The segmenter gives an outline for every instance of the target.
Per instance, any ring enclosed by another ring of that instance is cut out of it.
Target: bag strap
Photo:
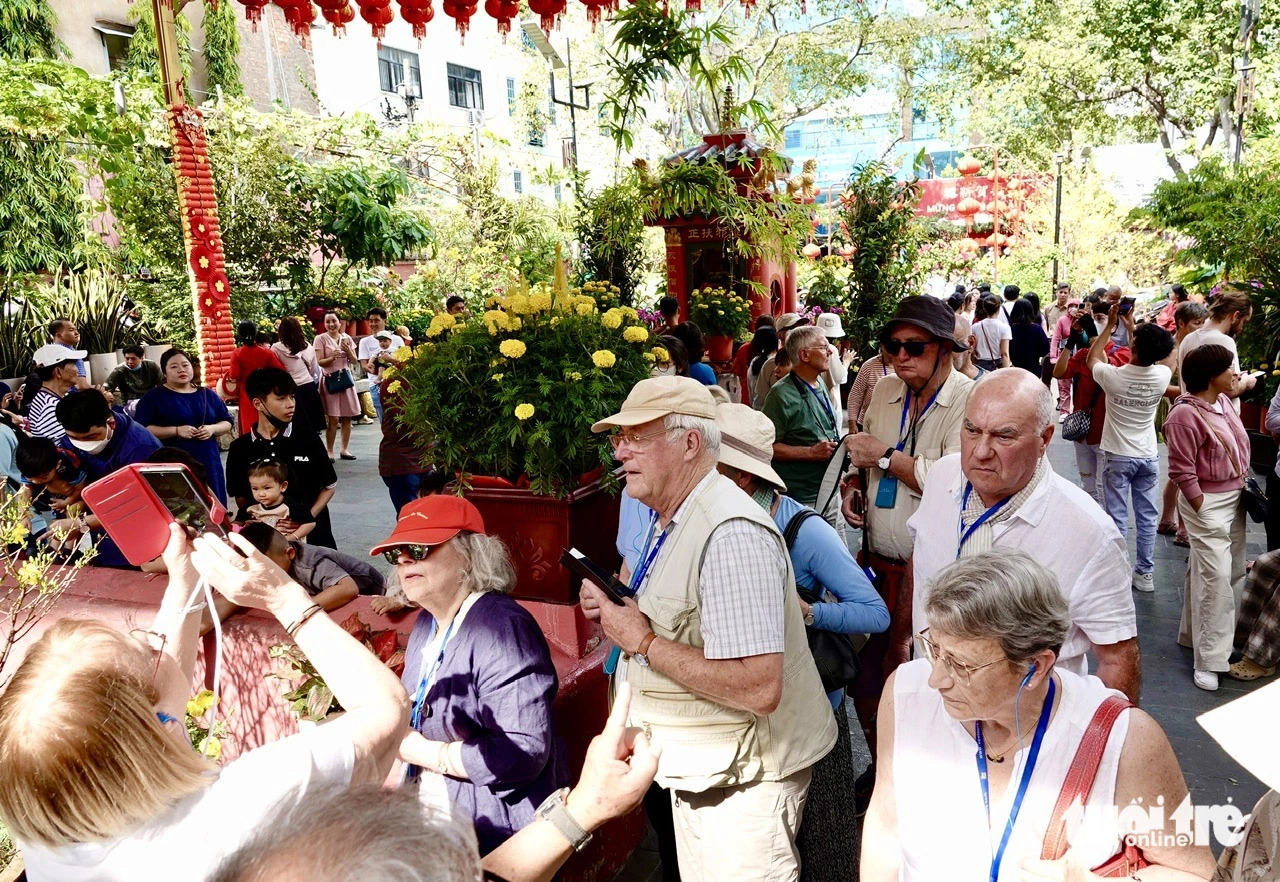
[[[1128,699],[1118,695],[1109,695],[1097,709],[1087,728],[1069,768],[1058,799],[1054,807],[1042,847],[1041,860],[1053,861],[1061,858],[1067,850],[1066,812],[1078,801],[1082,806],[1087,801],[1096,777],[1114,724],[1122,712],[1134,706]]]
[[[792,517],[788,522],[783,532],[783,537],[789,553],[792,550],[800,529],[804,522],[811,517],[821,517],[817,512],[809,508],[803,508]]]
[[[1234,444],[1229,446],[1220,432],[1211,424],[1195,405],[1185,404],[1184,406],[1191,407],[1195,415],[1216,438],[1227,454],[1237,477],[1245,477],[1239,464],[1238,455]]]

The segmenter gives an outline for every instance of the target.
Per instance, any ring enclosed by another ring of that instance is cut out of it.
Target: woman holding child
[[[186,451],[202,463],[208,471],[210,491],[222,502],[226,503],[226,480],[216,436],[232,430],[233,422],[225,404],[213,391],[198,384],[194,361],[187,353],[177,349],[169,349],[161,356],[160,363],[165,383],[148,392],[138,403],[134,418],[163,443]]]

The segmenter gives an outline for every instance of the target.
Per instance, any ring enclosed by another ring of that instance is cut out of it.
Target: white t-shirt
[[[359,360],[364,361],[373,358],[381,349],[378,339],[372,335],[367,335],[360,339],[357,352]],[[388,351],[393,351],[404,345],[404,341],[400,336],[392,334],[391,344]]]
[[[331,724],[254,749],[226,765],[209,787],[179,803],[156,821],[115,842],[83,844],[50,849],[31,844],[20,844],[30,882],[134,882],[180,878],[192,882],[208,879],[226,858],[249,841],[276,813],[282,797],[305,799],[311,784],[350,783],[354,760],[354,749],[346,726]]]
[[[1017,300],[1002,300],[1000,306],[999,310],[994,317],[1007,326],[1010,325],[1010,318],[1013,307],[1017,302]]]
[[[1100,446],[1105,453],[1130,457],[1150,459],[1159,456],[1154,422],[1155,411],[1171,380],[1172,371],[1164,365],[1141,366],[1131,363],[1117,367],[1103,361],[1093,364],[1092,375],[1106,396],[1106,412]]]
[[[1178,349],[1177,363],[1181,390],[1184,395],[1187,391],[1182,376],[1182,366],[1183,360],[1190,351],[1202,346],[1212,344],[1223,346],[1231,352],[1233,357],[1231,366],[1232,372],[1239,372],[1240,368],[1236,342],[1234,338],[1212,327],[1204,326],[1191,332],[1184,338]]]
[[[1001,340],[1011,340],[1011,326],[1006,322],[1000,322],[994,317],[990,317],[972,326],[972,332],[976,339],[976,350],[975,357],[980,359],[997,361],[1001,359]]]
[[[1088,672],[1086,656],[1093,646],[1117,643],[1137,636],[1135,607],[1131,588],[1132,572],[1124,542],[1108,514],[1081,489],[1049,468],[1040,485],[1009,519],[993,523],[993,545],[1024,550],[1055,575],[1068,604],[1071,624],[1055,668],[1083,675]],[[965,483],[959,453],[941,457],[928,473],[920,505],[907,524],[914,547],[912,561],[916,589],[912,601],[912,632],[918,633],[929,625],[925,611],[929,588],[939,572],[956,560],[959,532],[959,519]]]

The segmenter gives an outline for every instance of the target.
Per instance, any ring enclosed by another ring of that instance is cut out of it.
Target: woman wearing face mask
[[[749,350],[746,379],[742,392],[742,403],[759,409],[755,394],[758,385],[760,370],[765,360],[778,351],[778,335],[776,330],[771,324],[759,328],[746,348]]]
[[[942,571],[932,585],[927,603],[928,626],[916,638],[922,657],[900,666],[888,680],[879,711],[877,779],[864,824],[860,879],[871,882],[955,879],[1007,881],[1091,878],[1105,865],[1139,857],[1134,851],[1125,854],[1124,831],[1114,820],[1118,806],[1179,806],[1189,793],[1175,754],[1156,721],[1095,678],[1057,669],[1055,663],[1071,620],[1054,576],[1024,552],[998,548],[961,560]],[[1180,844],[1171,810],[1137,841],[1152,879],[1209,879],[1215,861],[1207,845]],[[1054,811],[1064,791],[1083,805],[1085,823],[1072,831],[1068,854],[1065,814]],[[1084,737],[1092,735],[1098,748],[1080,766],[1079,788],[1064,786]]]
[[[138,404],[135,419],[164,443],[188,452],[207,469],[209,490],[225,504],[227,499],[225,476],[216,436],[232,430],[233,424],[226,406],[212,390],[198,384],[193,359],[180,349],[169,349],[161,357],[160,366],[165,378],[164,384],[148,392]]]
[[[668,355],[668,360],[657,362],[651,370],[651,376],[688,376],[688,369],[689,365],[687,351],[683,343],[675,337],[670,335],[662,335],[657,338],[656,345],[665,349]]]

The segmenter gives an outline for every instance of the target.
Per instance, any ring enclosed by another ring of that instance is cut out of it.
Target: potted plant
[[[733,342],[746,331],[750,318],[750,303],[748,299],[724,288],[707,286],[693,291],[689,296],[689,317],[707,337],[707,353],[713,363],[731,360]]]
[[[343,709],[312,663],[295,645],[283,643],[269,647],[269,657],[283,662],[282,667],[267,676],[288,681],[292,686],[283,696],[300,723],[317,723],[341,713]],[[341,623],[341,627],[363,644],[398,676],[403,672],[406,657],[395,629],[374,630],[360,618],[359,613],[353,613]]]
[[[606,491],[617,491],[612,452],[605,436],[591,433],[592,422],[617,410],[636,382],[647,377],[654,358],[650,333],[633,308],[615,307],[601,312],[592,296],[571,293],[560,277],[554,290],[542,285],[490,300],[488,310],[466,321],[447,314],[436,315],[411,355],[389,371],[389,390],[402,399],[401,424],[418,440],[436,467],[458,475],[457,488],[479,507],[489,528],[509,544],[517,570],[517,596],[564,602],[571,600],[569,572],[557,563],[562,549],[571,545],[602,561],[611,558],[617,523],[617,503]]]

